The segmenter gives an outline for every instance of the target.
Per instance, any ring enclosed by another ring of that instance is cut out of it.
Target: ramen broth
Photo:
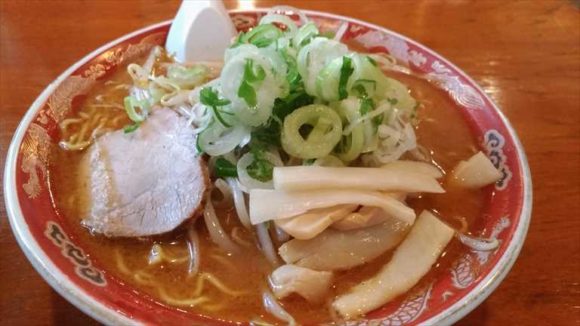
[[[57,210],[69,223],[76,238],[97,266],[103,269],[108,275],[133,286],[138,291],[146,294],[158,302],[203,315],[231,321],[265,321],[275,324],[282,323],[265,311],[262,302],[262,290],[268,287],[267,279],[273,269],[255,243],[254,236],[241,225],[232,207],[216,205],[216,211],[225,229],[229,234],[233,231],[240,243],[247,243],[241,255],[229,255],[212,243],[203,222],[198,220],[195,225],[199,235],[200,265],[198,274],[193,276],[188,274],[189,260],[185,228],[181,228],[166,235],[134,239],[112,239],[92,234],[80,224],[87,206],[77,192],[77,169],[83,152],[58,149],[53,154],[50,173],[52,192]],[[410,87],[413,96],[422,104],[418,112],[418,126],[416,130],[418,142],[431,153],[434,163],[447,172],[461,160],[471,156],[477,152],[477,144],[458,108],[446,93],[421,78],[397,73],[386,73]],[[447,194],[427,194],[407,200],[418,215],[423,209],[434,209],[449,223],[459,229],[470,224],[481,214],[484,198],[480,190],[456,190],[447,188]],[[121,128],[129,122],[123,110],[94,107],[104,99],[111,103],[123,103],[123,99],[128,93],[127,89],[118,85],[129,84],[130,80],[124,69],[119,69],[108,81],[96,86],[87,97],[84,104],[74,116],[85,113],[89,115],[101,110],[107,116],[102,127],[112,130]],[[369,263],[341,272],[336,272],[332,288],[326,302],[376,273],[389,259],[393,252],[387,252]],[[314,323],[331,321],[332,317],[326,304],[314,305],[296,295],[280,300],[284,308],[300,323]],[[421,287],[431,280],[451,262],[457,251],[458,242],[453,240],[432,271],[415,288]],[[216,285],[205,279],[201,294],[206,300],[194,306],[182,305],[176,301],[195,299],[202,275],[210,275],[221,283],[229,294],[217,289]],[[148,264],[153,244],[159,244],[172,263],[165,261],[155,264]]]

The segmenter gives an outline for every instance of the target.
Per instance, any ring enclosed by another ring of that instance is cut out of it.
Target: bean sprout
[[[264,290],[262,297],[263,304],[266,310],[271,314],[277,318],[283,321],[288,323],[288,325],[296,325],[296,321],[280,304],[269,290]]]
[[[200,265],[200,256],[199,241],[199,237],[195,228],[195,224],[190,226],[187,233],[188,237],[188,251],[190,256],[190,260],[188,270],[189,277],[196,275],[198,273]]]
[[[204,211],[204,218],[205,224],[209,232],[211,240],[221,248],[226,251],[232,253],[236,253],[240,252],[240,248],[229,238],[227,234],[223,229],[220,223],[210,198],[208,198]]]
[[[261,223],[256,225],[256,229],[259,242],[261,249],[265,256],[268,260],[273,266],[278,266],[280,263],[277,254],[275,250],[269,233],[265,223]]]

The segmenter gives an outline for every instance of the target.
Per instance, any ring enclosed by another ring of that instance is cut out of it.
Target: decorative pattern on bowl
[[[140,294],[99,268],[99,262],[90,260],[90,252],[84,252],[66,222],[53,208],[47,182],[47,167],[50,151],[58,142],[58,124],[69,112],[78,108],[89,89],[98,81],[106,78],[122,63],[148,51],[155,45],[163,45],[171,22],[165,22],[138,31],[106,45],[90,54],[63,74],[42,93],[32,106],[15,134],[8,157],[5,174],[6,203],[12,227],[23,250],[40,274],[62,295],[86,313],[108,324],[181,324],[218,323],[207,318],[167,306],[145,295]],[[500,247],[492,252],[478,252],[466,249],[447,271],[434,282],[417,289],[369,314],[368,321],[349,322],[348,325],[406,325],[422,323],[451,323],[462,317],[489,295],[507,273],[515,260],[523,243],[531,214],[531,182],[525,156],[514,132],[499,110],[476,84],[464,73],[428,48],[386,29],[349,18],[316,12],[304,12],[319,25],[322,32],[333,32],[342,27],[346,29],[343,40],[354,39],[370,52],[387,52],[413,71],[424,74],[448,93],[462,109],[462,113],[481,145],[496,167],[502,171],[503,177],[486,195],[488,204],[482,217],[475,226],[481,236],[496,236],[500,241]],[[246,30],[256,24],[265,10],[230,12],[237,29]]]

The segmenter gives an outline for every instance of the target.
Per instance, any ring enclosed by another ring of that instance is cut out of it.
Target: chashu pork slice
[[[82,223],[94,232],[111,237],[134,237],[154,235],[171,231],[200,211],[209,185],[209,179],[206,164],[196,152],[196,137],[186,119],[169,109],[160,109],[153,112],[135,132],[126,133],[122,130],[111,132],[97,139],[84,155],[82,159],[79,174],[87,203]]]

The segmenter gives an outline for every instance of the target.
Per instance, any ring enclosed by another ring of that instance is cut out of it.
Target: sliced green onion
[[[199,98],[204,110],[200,118],[197,141],[198,150],[217,157],[214,174],[220,177],[237,177],[250,185],[271,184],[272,169],[279,164],[261,154],[270,155],[269,149],[285,150],[284,158],[301,159],[304,164],[347,164],[361,158],[364,153],[388,149],[379,139],[378,126],[392,122],[388,112],[395,110],[406,121],[413,115],[416,102],[405,85],[386,76],[371,54],[358,54],[339,41],[323,38],[315,23],[304,21],[299,29],[292,19],[284,15],[269,14],[262,17],[260,24],[246,33],[241,33],[225,54],[224,66],[216,83],[212,83],[215,90],[202,88]],[[168,65],[166,76],[160,76],[170,81],[156,84],[154,97],[175,95],[177,91],[187,90],[204,72],[200,69],[196,70],[181,66]],[[233,152],[246,158],[242,168],[219,156]],[[145,119],[147,111],[137,105],[133,105],[134,111]],[[130,132],[138,127],[138,123],[124,127]],[[261,150],[256,150],[253,146],[260,146]],[[363,156],[361,164],[367,164]]]
[[[149,101],[151,105],[153,105],[160,102],[160,101],[166,93],[164,89],[160,87],[155,83],[150,83],[148,89],[151,96],[150,100]]]
[[[252,141],[254,141],[268,145],[273,146],[280,146],[280,125],[275,119],[271,119],[266,125],[258,127],[253,130],[251,136]]]
[[[293,20],[289,17],[285,15],[275,14],[269,14],[267,15],[262,17],[259,24],[262,25],[272,24],[275,23],[279,25],[282,25],[286,27],[285,32],[291,36],[295,34],[297,29],[296,25]]]
[[[216,156],[223,155],[233,150],[249,136],[249,131],[244,126],[238,125],[231,128],[227,128],[218,123],[213,123],[197,135],[197,147],[200,152],[204,152],[211,156]]]
[[[200,92],[200,102],[205,105],[211,108],[214,116],[223,126],[228,128],[232,126],[224,120],[218,107],[223,106],[230,104],[230,101],[226,99],[220,98],[217,92],[210,87],[204,87]]]
[[[245,101],[247,105],[251,108],[255,107],[257,104],[257,96],[256,91],[253,84],[263,81],[266,77],[266,73],[264,69],[260,66],[254,69],[254,60],[250,59],[246,59],[245,62],[243,75],[242,80],[239,87],[237,95]]]
[[[304,159],[319,158],[328,155],[340,140],[342,131],[342,121],[336,112],[328,106],[317,104],[313,104],[298,109],[288,115],[284,121],[281,137],[281,142],[284,149],[287,153],[293,156]],[[324,126],[324,132],[316,132],[316,136],[304,138],[300,132],[301,127],[308,125],[312,126],[316,131],[318,123]]]
[[[200,139],[199,134],[196,138],[196,149],[198,153],[203,153],[204,151],[204,150],[201,143],[200,144]],[[204,132],[205,130],[202,131],[201,130],[200,134]]]
[[[343,135],[349,135],[353,129],[353,128],[357,126],[365,121],[373,119],[384,114],[389,111],[394,112],[389,105],[381,105],[375,109],[366,113],[365,115],[360,115],[353,120],[349,120],[350,124],[346,127],[345,127],[343,131]]]
[[[329,39],[334,39],[334,38],[336,34],[334,31],[332,31],[328,30],[328,31],[323,32],[318,36]]]
[[[218,157],[215,162],[214,169],[215,175],[219,178],[233,177],[237,177],[238,176],[237,169],[236,165],[232,163],[228,160],[222,157]]]
[[[322,70],[326,70],[328,64],[333,65],[335,60],[339,58],[338,71],[340,70],[340,58],[344,55],[348,53],[348,48],[345,44],[332,40],[320,37],[315,37],[310,43],[300,49],[297,56],[297,67],[303,81],[306,92],[311,95],[316,96],[321,85],[327,88],[327,83],[321,81],[320,75]],[[333,81],[336,86],[332,91],[324,92],[331,94],[337,93],[338,89],[338,72],[336,78],[334,65],[328,75],[334,77],[326,79]],[[338,93],[335,98],[338,99]]]
[[[237,163],[237,169],[239,185],[249,191],[253,189],[273,189],[272,175],[274,166],[283,166],[283,163],[275,150],[274,152],[267,151],[262,147],[256,147],[254,143],[249,144],[250,151],[240,157]]]
[[[207,77],[209,70],[206,66],[196,65],[191,67],[187,67],[182,65],[177,64],[173,64],[168,67],[167,72],[167,77],[183,88],[193,88],[197,86],[203,82]]]
[[[286,96],[289,87],[285,77],[287,67],[281,55],[271,48],[259,49],[252,45],[241,45],[238,49],[228,50],[226,56],[230,55],[230,59],[225,65],[220,75],[222,95],[232,101],[232,105],[228,108],[237,118],[238,122],[247,126],[256,127],[267,123],[271,116],[274,103],[277,98]],[[253,60],[252,69],[247,69],[249,59]],[[263,74],[263,81],[256,81],[262,78]]]
[[[410,92],[407,86],[397,80],[391,78],[387,78],[387,86],[384,95],[393,106],[394,100],[397,100],[396,104],[398,109],[404,111],[406,115],[411,114],[417,102],[410,94]]]
[[[368,112],[372,111],[375,107],[373,100],[369,98],[365,98],[361,99],[361,102],[359,111],[361,116],[363,116],[367,114]]]
[[[375,80],[365,79],[357,79],[353,84],[351,88],[354,94],[360,98],[373,97],[376,91],[377,87],[377,83]]]
[[[251,108],[255,107],[257,103],[257,95],[255,89],[245,80],[243,80],[240,85],[237,95],[245,101],[247,105]]]
[[[212,110],[214,115],[219,122],[224,126],[228,128],[232,127],[231,124],[227,123],[223,118],[219,110],[216,106],[212,106],[210,107]]]
[[[256,180],[263,182],[267,182],[272,180],[273,170],[274,164],[265,158],[263,150],[252,147],[251,150],[254,159],[251,164],[247,166],[246,170],[249,176]]]
[[[352,62],[355,70],[347,86],[347,90],[356,92],[359,97],[362,97],[362,89],[364,86],[364,92],[366,92],[368,97],[373,97],[377,96],[384,97],[386,91],[388,86],[388,79],[380,69],[372,64],[367,58],[368,57],[358,54],[351,54]]]
[[[384,115],[382,114],[377,116],[372,119],[373,126],[378,129],[378,127],[382,124],[384,119]]]
[[[125,126],[123,130],[125,134],[134,132],[136,130],[140,127],[141,123],[139,122],[135,122],[135,123]]]
[[[224,106],[230,104],[230,100],[223,98],[219,98],[218,92],[213,89],[214,88],[208,87],[204,87],[200,92],[200,102],[205,105],[208,106],[217,106],[215,107]]]
[[[333,60],[329,63],[321,70],[316,79],[316,95],[322,99],[330,102],[339,100],[339,85],[341,70],[343,63],[342,56]]]
[[[348,97],[347,86],[348,80],[354,71],[354,67],[352,65],[352,59],[347,56],[343,56],[342,61],[342,66],[340,72],[340,76],[338,88],[339,99],[342,100]]]
[[[287,70],[286,79],[288,82],[291,90],[297,88],[301,80],[301,77],[298,71],[297,65],[296,58],[289,54],[287,49],[281,49],[278,51],[286,62],[288,66]]]
[[[378,66],[376,60],[372,58],[373,57],[367,55],[366,58],[372,65],[376,67]]]
[[[134,122],[143,122],[146,118],[149,112],[150,106],[149,102],[145,100],[138,100],[132,96],[128,96],[124,98],[124,107],[127,114],[130,119]]]
[[[342,140],[337,149],[336,153],[341,160],[345,162],[349,162],[355,160],[361,153],[363,149],[365,139],[364,138],[364,130],[362,124],[359,124],[353,128],[350,134],[342,137]]]
[[[274,110],[273,108],[274,117],[279,120],[280,125],[286,116],[298,108],[312,104],[315,98],[307,94],[305,90],[301,87],[302,88],[297,89],[292,92],[287,96],[283,98],[278,98],[275,103]]]
[[[248,59],[245,59],[244,72],[243,78],[250,83],[258,82],[259,81],[263,81],[266,76],[265,70],[260,66],[258,66],[255,70],[254,65],[254,60],[250,59],[246,58]]]
[[[319,30],[313,22],[309,22],[301,27],[296,34],[293,39],[293,43],[294,47],[299,48],[306,45],[315,37],[319,35]]]
[[[244,67],[244,74],[243,76],[244,80],[250,83],[258,82],[259,81],[263,81],[266,76],[265,70],[260,66],[258,66],[255,70],[254,67],[254,60],[250,59],[246,59]]]
[[[255,27],[240,38],[240,43],[249,43],[261,48],[268,46],[274,42],[283,35],[282,31],[274,25],[269,23],[270,24],[262,24]]]
[[[230,48],[235,48],[243,44],[244,44],[245,32],[240,32],[233,42]]]

